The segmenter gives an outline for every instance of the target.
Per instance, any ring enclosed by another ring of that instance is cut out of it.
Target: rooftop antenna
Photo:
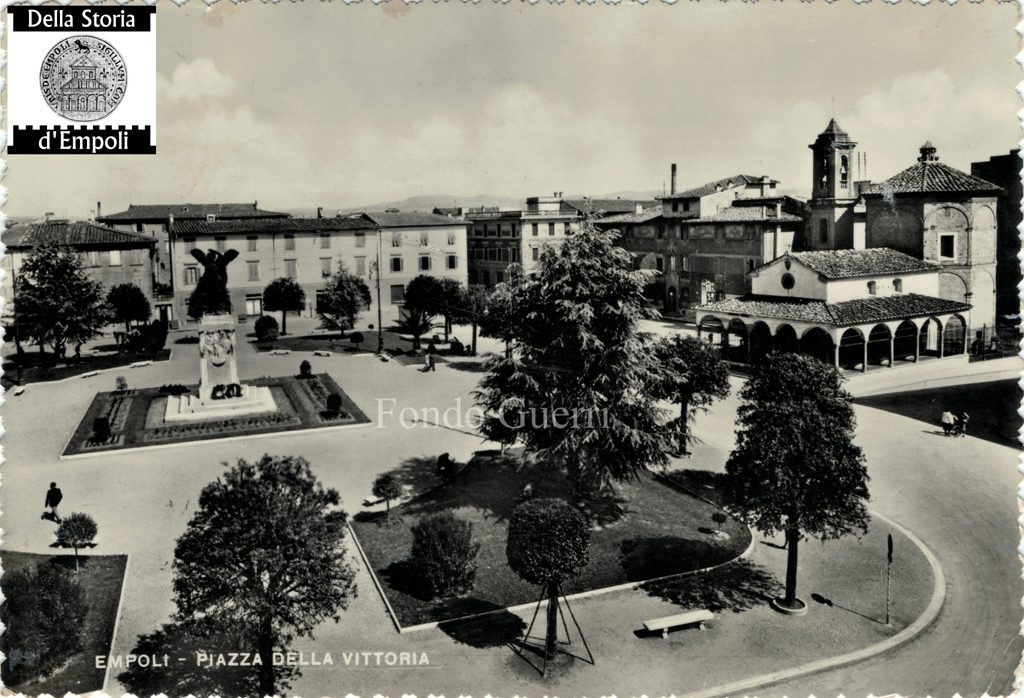
[[[831,98],[831,117],[829,117],[834,119],[834,95],[832,95]]]

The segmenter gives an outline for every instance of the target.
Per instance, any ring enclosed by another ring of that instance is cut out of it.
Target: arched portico
[[[962,354],[966,352],[966,323],[963,317],[958,314],[954,314],[947,321],[942,333],[942,351],[944,356],[949,356],[958,354]]]
[[[793,327],[787,324],[782,324],[776,329],[774,341],[774,348],[777,353],[795,353],[799,351],[800,346],[797,334]]]
[[[935,317],[928,317],[922,324],[919,331],[919,356],[934,357],[940,358],[944,355],[942,343],[942,339],[943,327],[941,321]]]
[[[698,338],[701,338],[713,344],[717,341],[725,343],[725,327],[719,318],[711,315],[706,315],[700,319],[698,326]]]
[[[867,360],[868,364],[887,365],[892,366],[893,351],[892,342],[892,333],[887,325],[879,324],[872,327],[868,335]]]
[[[726,331],[726,337],[723,343],[725,350],[725,358],[732,361],[745,362],[749,361],[749,339],[747,327],[741,320],[735,318],[730,321]]]
[[[838,359],[840,368],[855,370],[866,371],[867,363],[867,344],[863,332],[857,328],[847,328],[840,338]]]
[[[836,360],[835,353],[835,346],[833,340],[825,330],[819,327],[812,327],[804,332],[800,339],[800,352],[830,365],[834,365]]]
[[[772,351],[773,343],[771,331],[768,325],[762,321],[758,321],[753,324],[749,334],[749,348],[750,346],[749,359],[751,364],[759,362]]]
[[[896,328],[893,334],[893,357],[897,359],[917,362],[919,358],[919,337],[917,325],[909,319],[899,324]]]

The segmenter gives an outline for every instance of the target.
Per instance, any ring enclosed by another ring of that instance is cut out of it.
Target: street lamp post
[[[378,344],[377,353],[382,356],[384,349],[384,342],[382,322],[381,283],[381,277],[382,271],[381,267],[382,245],[382,239],[383,231],[379,226],[376,228],[377,246],[376,271],[376,285],[377,307],[378,321],[377,325],[378,335]]]

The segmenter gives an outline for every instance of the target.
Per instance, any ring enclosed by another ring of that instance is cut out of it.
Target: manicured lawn
[[[1018,433],[1023,421],[1017,411],[1021,401],[1021,392],[1015,379],[956,386],[862,398],[855,400],[859,404],[903,415],[923,422],[922,430],[932,432],[942,438],[941,414],[947,406],[955,410],[964,410],[970,415],[966,434],[1004,445],[1017,446]]]
[[[163,349],[157,352],[112,353],[108,354],[85,355],[78,359],[70,358],[59,364],[54,365],[55,357],[49,354],[40,357],[39,352],[26,352],[22,373],[22,382],[26,384],[35,382],[60,380],[90,372],[118,367],[127,367],[132,363],[140,361],[167,361],[170,357],[170,349]],[[12,360],[3,362],[3,386],[8,387],[13,386],[17,375],[16,363]]]
[[[514,457],[494,454],[475,457],[450,483],[439,485],[392,509],[392,524],[387,524],[383,514],[358,515],[351,524],[402,626],[457,618],[538,600],[538,589],[518,578],[506,564],[505,549],[507,523],[526,483],[532,483],[535,497],[566,496],[567,484],[563,476],[535,469],[517,469],[518,461]],[[621,487],[617,498],[593,502],[590,508],[598,528],[592,532],[590,561],[581,576],[563,586],[566,594],[687,572],[720,563],[738,556],[750,542],[749,530],[731,517],[719,527],[710,518],[717,508],[649,477]],[[481,544],[475,588],[463,598],[432,600],[421,576],[409,560],[413,526],[421,516],[446,509],[473,523],[473,538]],[[430,477],[421,473],[399,472],[402,481],[429,481]],[[729,537],[715,534],[718,527]],[[429,469],[432,464],[422,463],[419,467]]]
[[[349,340],[348,335],[336,333],[281,337],[272,342],[253,342],[253,346],[260,352],[268,352],[277,349],[282,349],[300,352],[329,351],[333,353],[369,353],[376,352],[378,341],[377,333],[372,332],[363,332],[364,340],[358,347]],[[412,352],[412,342],[389,330],[383,333],[385,350],[403,365],[424,364],[424,356]],[[431,335],[421,339],[421,348],[426,348]],[[437,363],[444,363],[445,359],[436,356]],[[438,354],[445,354],[443,350]]]
[[[270,386],[278,411],[225,419],[165,422],[163,416],[169,395],[156,388],[144,388],[123,393],[111,392],[97,393],[64,451],[64,455],[99,452],[152,445],[210,440],[236,436],[367,423],[369,419],[328,374],[316,374],[309,380],[288,376],[245,381],[248,385]],[[111,426],[111,438],[102,444],[92,441],[94,419],[107,415]],[[327,395],[333,393],[340,395],[342,400],[342,412],[336,417],[325,413]],[[196,395],[197,386],[187,386],[188,390]]]
[[[128,556],[81,556],[80,584],[84,587],[88,606],[82,651],[72,657],[66,665],[51,676],[7,688],[30,695],[48,694],[58,696],[68,693],[80,694],[101,690],[105,671],[96,668],[95,657],[109,655]],[[7,551],[2,552],[4,572],[9,573],[49,561],[74,570],[75,564],[73,555],[44,555]],[[4,641],[0,640],[4,653],[10,656],[11,649]]]

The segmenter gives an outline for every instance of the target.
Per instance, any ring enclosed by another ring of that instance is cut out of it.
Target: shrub
[[[69,571],[59,565],[47,562],[39,564],[32,568],[5,573],[0,581],[6,599],[1,615],[5,628],[4,646],[9,649],[3,667],[3,680],[8,687],[49,674],[63,664],[69,657],[82,650],[87,606],[84,589],[78,585]]]
[[[332,416],[336,416],[341,412],[342,406],[342,399],[340,395],[336,393],[332,393],[326,397],[326,412]]]
[[[126,392],[128,389],[128,382],[124,376],[117,376],[115,380],[116,390],[119,392]]]
[[[270,342],[278,339],[279,329],[277,320],[268,314],[260,317],[256,320],[254,327],[258,341],[265,342]]]
[[[711,515],[712,520],[715,524],[720,526],[727,521],[727,516],[724,512],[720,511],[716,511]]]
[[[350,341],[359,349],[361,344],[364,340],[364,335],[360,332],[352,332],[349,337]]]
[[[71,515],[63,519],[58,527],[56,535],[58,543],[63,546],[71,546],[74,550],[77,573],[79,566],[78,552],[80,548],[90,545],[97,534],[98,530],[96,523],[89,515],[82,513],[72,513]]]
[[[477,567],[476,558],[480,547],[479,543],[472,542],[472,524],[447,511],[424,517],[412,528],[413,540],[411,554],[414,565],[423,575],[435,597],[448,597],[465,593],[472,589]]]
[[[182,395],[188,393],[190,389],[186,386],[181,384],[171,384],[167,385],[164,385],[159,388],[159,393],[174,395]]]
[[[303,360],[300,364],[299,368],[299,372],[300,378],[307,379],[312,378],[312,366],[308,360]]]
[[[94,419],[93,424],[93,433],[91,439],[92,441],[97,442],[104,443],[110,439],[111,435],[110,419],[106,416],[102,416]]]

